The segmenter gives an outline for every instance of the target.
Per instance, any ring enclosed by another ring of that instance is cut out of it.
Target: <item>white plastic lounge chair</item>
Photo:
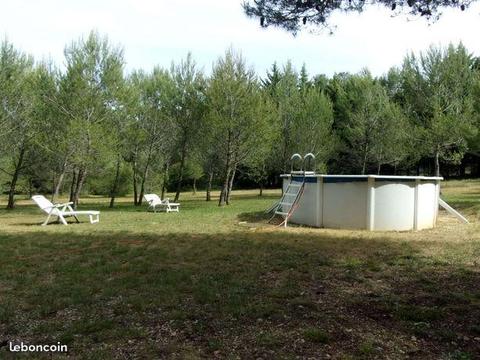
[[[98,223],[100,211],[78,211],[74,210],[71,206],[74,202],[70,202],[62,204],[54,204],[42,195],[36,195],[31,198],[42,210],[48,214],[47,219],[41,225],[47,225],[49,220],[51,216],[57,216],[58,220],[65,225],[69,225],[65,219],[67,217],[74,217],[78,223],[79,221],[76,215],[88,215],[91,224]]]
[[[172,212],[179,212],[179,208],[180,204],[178,203],[171,203],[168,198],[163,200],[161,200],[159,196],[155,194],[145,194],[144,197],[147,202],[148,202],[149,206],[150,209],[151,207],[155,213],[159,207],[160,211]]]

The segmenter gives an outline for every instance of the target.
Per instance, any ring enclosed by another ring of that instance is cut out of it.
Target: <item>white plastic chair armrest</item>
[[[62,208],[59,210],[63,212],[67,210],[65,209],[70,209],[68,210],[73,211],[71,205],[75,203],[71,202],[68,202],[68,203],[59,204],[55,204],[54,207],[57,208]]]
[[[59,204],[55,204],[56,207],[65,206],[72,205],[75,203],[71,202],[66,202],[68,203]]]

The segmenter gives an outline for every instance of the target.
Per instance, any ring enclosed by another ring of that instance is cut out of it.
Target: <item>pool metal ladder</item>
[[[289,219],[298,207],[299,201],[304,193],[306,176],[307,174],[311,174],[315,173],[311,171],[310,172],[306,171],[306,165],[305,163],[307,159],[315,160],[315,156],[311,153],[308,153],[303,157],[299,154],[292,155],[291,160],[291,167],[290,180],[279,202],[275,203],[267,212],[273,211],[274,213],[269,222],[276,216],[281,216],[284,220],[278,225],[286,227]],[[302,168],[298,171],[294,171],[294,163],[298,158],[302,163]],[[301,181],[296,180],[301,176]]]

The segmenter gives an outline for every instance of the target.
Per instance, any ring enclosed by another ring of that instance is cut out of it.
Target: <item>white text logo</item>
[[[11,341],[9,344],[9,350],[12,352],[68,352],[67,345],[62,345],[59,341],[57,344],[45,345],[31,345],[25,344],[21,341],[20,344],[13,344]]]

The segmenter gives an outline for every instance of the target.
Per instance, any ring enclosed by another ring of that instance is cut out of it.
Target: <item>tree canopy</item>
[[[393,15],[406,14],[427,19],[427,21],[436,21],[441,15],[441,11],[446,8],[456,8],[463,11],[475,0],[375,0],[371,1],[359,0],[336,0],[332,1],[322,0],[248,0],[243,2],[243,7],[246,14],[251,17],[258,18],[262,27],[276,26],[295,34],[304,27],[312,25],[315,27],[326,28],[331,28],[330,18],[334,12],[361,12],[368,7],[376,5],[380,5],[390,9]]]

